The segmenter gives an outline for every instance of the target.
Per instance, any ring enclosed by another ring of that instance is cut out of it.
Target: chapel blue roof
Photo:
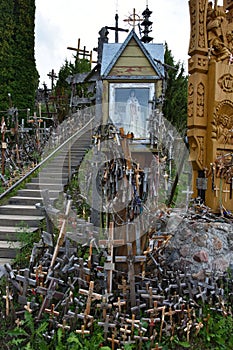
[[[164,65],[164,45],[161,43],[147,43],[145,44],[139,39],[134,30],[132,30],[127,37],[124,43],[108,43],[104,44],[103,49],[102,59],[101,66],[101,77],[104,77],[108,75],[119,57],[126,47],[131,39],[134,38],[150,62],[152,66],[160,77],[164,78],[165,73],[163,63]]]

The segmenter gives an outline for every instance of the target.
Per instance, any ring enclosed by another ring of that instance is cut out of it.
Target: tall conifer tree
[[[10,93],[12,97],[13,105],[19,109],[24,109],[29,108],[33,109],[34,105],[35,95],[38,84],[38,73],[36,68],[35,55],[35,36],[34,32],[35,28],[35,0],[0,0],[0,11],[1,15],[0,20],[0,89],[0,110],[3,110],[9,107],[8,100],[8,93]]]
[[[179,62],[175,64],[174,58],[171,52],[168,48],[167,44],[165,44],[165,55],[164,60],[167,65],[167,85],[165,93],[165,99],[163,107],[163,112],[165,117],[174,125],[181,135],[185,135],[186,131],[187,119],[187,88],[188,82],[187,77],[185,74],[183,65]]]

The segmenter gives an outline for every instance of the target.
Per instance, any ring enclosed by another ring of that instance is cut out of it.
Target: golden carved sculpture
[[[191,27],[190,31],[189,56],[188,107],[187,132],[190,148],[190,158],[193,168],[193,187],[194,197],[201,195],[207,205],[215,212],[233,211],[233,98],[233,0],[224,0],[223,5],[219,6],[218,1],[198,0],[189,0],[190,18]],[[197,180],[201,177],[206,177],[207,187],[204,191],[195,185],[204,182]]]

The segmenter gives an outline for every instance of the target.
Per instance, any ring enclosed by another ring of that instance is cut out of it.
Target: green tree
[[[9,107],[7,94],[10,93],[13,101],[13,105],[19,109],[34,108],[34,105],[36,90],[38,86],[38,80],[39,76],[36,68],[35,55],[35,37],[34,33],[35,25],[35,0],[0,0],[0,10],[1,14],[0,25],[0,39],[1,43],[0,50],[0,85],[1,92],[0,105],[0,109],[4,110]]]
[[[5,110],[9,107],[8,98],[8,93],[12,93],[12,83],[14,79],[13,63],[14,59],[14,24],[13,13],[14,1],[10,0],[6,1],[0,0],[0,11],[1,15],[0,20],[0,110]]]
[[[56,104],[58,113],[58,119],[60,123],[63,120],[69,112],[69,104],[70,98],[72,93],[77,96],[82,97],[87,95],[87,84],[80,84],[72,85],[67,82],[67,78],[76,74],[81,73],[87,73],[91,70],[91,66],[90,62],[86,59],[81,59],[76,56],[75,57],[74,63],[66,59],[60,70],[58,74],[58,78],[55,89],[54,94],[57,100]]]
[[[165,55],[164,60],[166,65],[167,79],[166,83],[165,100],[163,106],[163,113],[166,118],[171,122],[182,135],[186,134],[187,118],[187,92],[188,78],[185,74],[183,65],[179,62],[175,64],[174,58],[171,52],[168,48],[167,42],[165,44]]]

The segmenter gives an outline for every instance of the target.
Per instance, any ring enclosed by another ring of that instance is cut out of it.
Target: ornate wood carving
[[[231,93],[233,92],[233,75],[229,73],[223,75],[219,78],[218,83],[219,85],[224,92]]]
[[[194,103],[193,99],[194,97],[194,87],[192,83],[189,83],[188,88],[188,117],[193,117]]]
[[[189,51],[190,56],[191,55],[196,52],[207,52],[207,45],[206,24],[206,16],[207,0],[190,0],[189,3],[190,16],[191,24]]]
[[[204,85],[202,82],[198,84],[197,91],[197,116],[200,117],[204,117],[204,106],[205,90]]]
[[[229,100],[225,100],[221,102],[220,102],[215,109],[213,117],[212,128],[212,138],[217,140],[219,144],[233,144],[233,102]]]

